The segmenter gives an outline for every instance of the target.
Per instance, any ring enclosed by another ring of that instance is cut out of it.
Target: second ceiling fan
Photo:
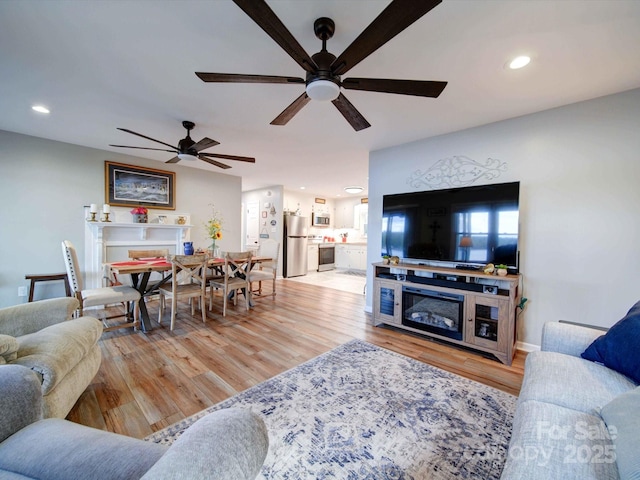
[[[326,50],[326,42],[334,35],[335,23],[328,17],[319,18],[314,23],[314,33],[322,42],[322,50],[310,57],[264,0],[232,0],[294,59],[306,71],[306,78],[279,76],[196,72],[197,76],[205,82],[236,83],[267,83],[306,84],[305,92],[297,98],[270,123],[274,125],[284,125],[312,99],[331,101],[356,131],[367,128],[371,125],[340,91],[341,88],[349,89],[437,98],[447,85],[445,81],[430,81],[360,78],[341,79],[342,75],[438,5],[442,0],[393,0],[367,28],[337,57]]]
[[[223,159],[255,163],[255,158],[240,156],[223,154],[207,153],[201,151],[209,148],[221,144],[215,140],[205,137],[196,143],[190,136],[190,131],[195,127],[195,123],[188,121],[183,121],[182,124],[187,131],[187,136],[179,141],[177,147],[170,144],[124,128],[117,129],[163,145],[171,148],[171,150],[156,148],[119,145],[110,144],[112,147],[162,151],[174,153],[177,155],[164,163],[176,163],[182,160],[201,160],[223,169],[227,169],[231,168],[229,165],[215,160],[211,157]]]

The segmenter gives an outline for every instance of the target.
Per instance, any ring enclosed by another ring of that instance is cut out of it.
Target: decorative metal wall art
[[[494,180],[507,170],[507,163],[497,159],[489,158],[482,163],[464,156],[454,156],[438,160],[425,171],[419,170],[414,171],[407,180],[408,184],[416,189],[458,187],[468,186],[482,179],[487,181]]]

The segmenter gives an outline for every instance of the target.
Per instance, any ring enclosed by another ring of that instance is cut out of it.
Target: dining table
[[[139,306],[141,321],[141,331],[147,332],[153,329],[148,312],[145,299],[149,296],[157,293],[159,287],[172,279],[171,273],[164,275],[161,279],[155,280],[150,282],[151,274],[155,272],[171,272],[173,264],[165,259],[152,258],[154,259],[143,259],[111,262],[103,265],[112,273],[118,275],[130,275],[132,285],[141,295]],[[221,270],[225,263],[224,258],[209,258],[207,262],[208,268]],[[267,262],[273,260],[270,257],[258,256],[251,257],[252,267],[262,262]]]

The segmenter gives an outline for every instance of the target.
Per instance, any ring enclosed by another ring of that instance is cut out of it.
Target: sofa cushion
[[[640,355],[638,355],[638,345],[640,345],[640,302],[637,302],[628,312],[624,318],[619,321],[605,334],[596,339],[582,354],[582,358],[600,363],[633,379],[636,383],[640,383]]]
[[[625,376],[602,365],[572,356],[554,352],[535,351],[528,354],[525,367],[526,372],[518,401],[535,400],[549,403],[591,414],[597,414],[599,409],[619,395],[635,388],[637,385]]]
[[[60,419],[46,419],[27,426],[0,444],[0,468],[21,474],[31,478],[58,480],[91,479],[134,479],[139,478],[160,459],[168,447],[80,425]]]
[[[601,415],[611,432],[617,458],[617,464],[621,480],[640,479],[640,387],[618,396],[602,408]]]
[[[97,342],[102,332],[102,325],[97,319],[90,317],[82,317],[77,319],[62,322],[48,327],[36,332],[18,338],[19,343],[18,358],[12,363],[22,365],[33,370],[42,376],[42,395],[49,393],[88,353]]]
[[[600,417],[571,409],[543,402],[533,401],[518,402],[507,459],[501,476],[501,480],[529,480],[550,479],[573,480],[618,480],[618,471],[615,460],[615,451],[605,424]]]

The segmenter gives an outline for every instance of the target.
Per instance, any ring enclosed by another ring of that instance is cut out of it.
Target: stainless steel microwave
[[[323,214],[317,213],[312,215],[312,226],[321,227],[329,227],[330,225],[330,218],[329,214]]]

